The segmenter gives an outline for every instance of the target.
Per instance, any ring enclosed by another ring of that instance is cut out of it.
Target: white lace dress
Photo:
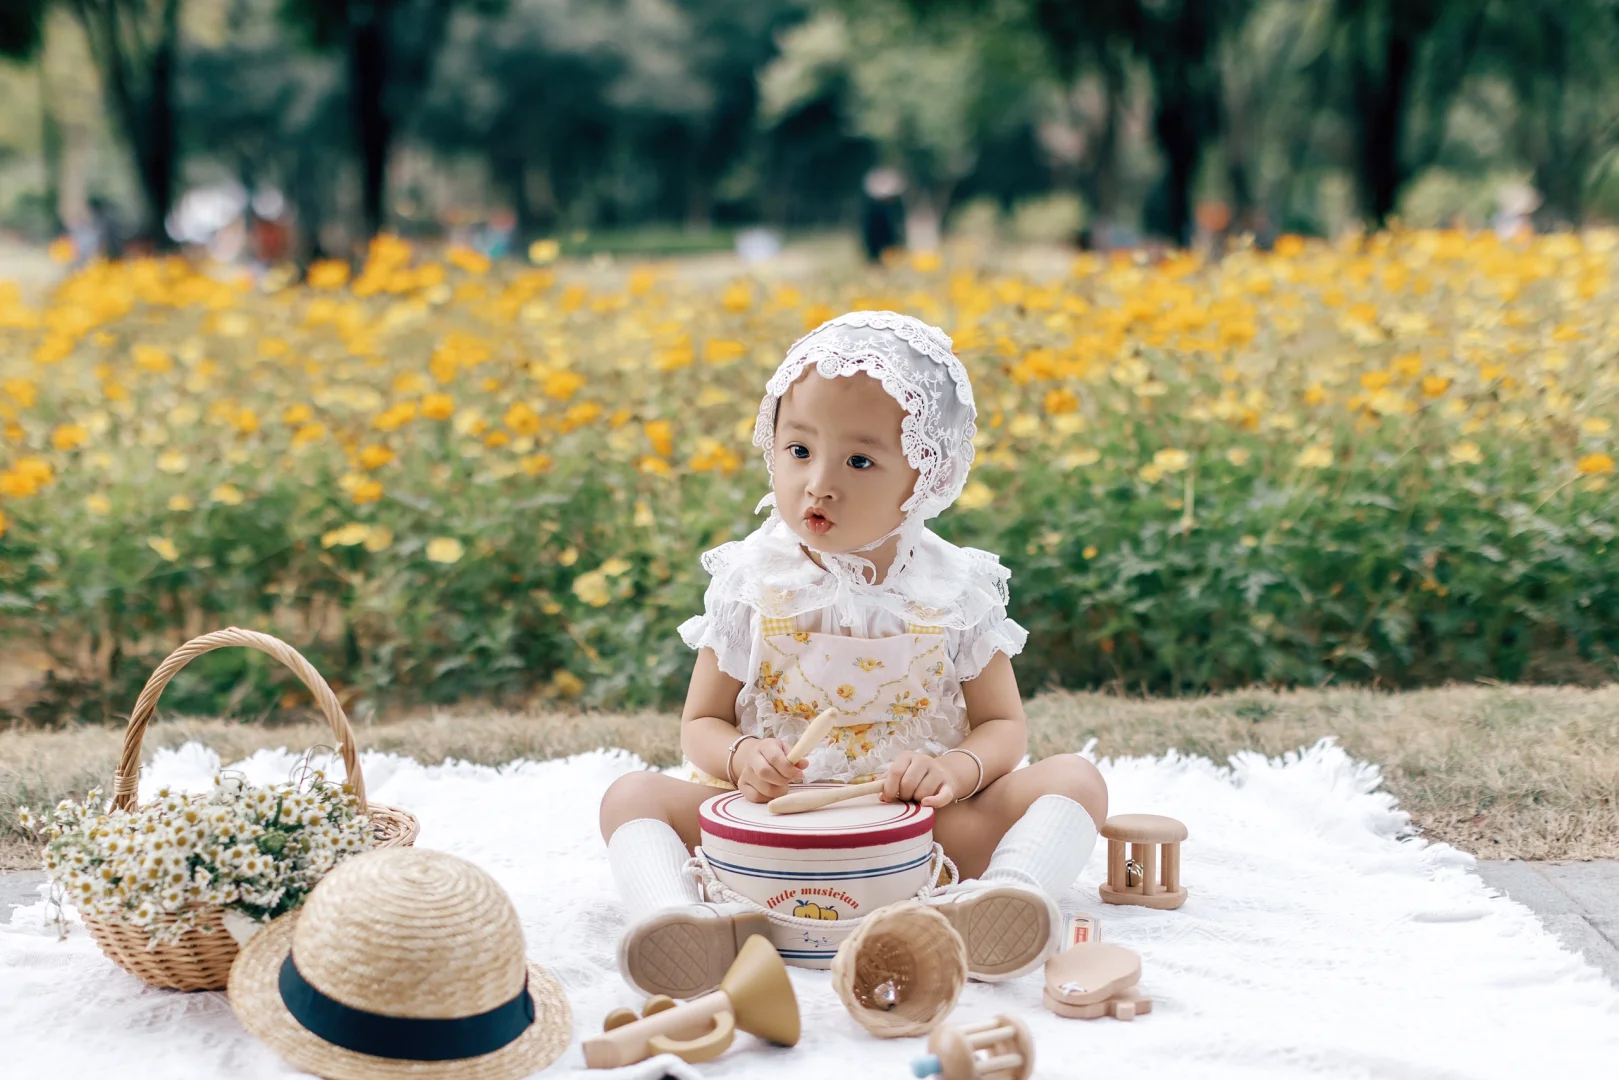
[[[935,755],[960,744],[969,730],[961,684],[979,675],[997,651],[1014,657],[1026,643],[1026,631],[1006,615],[1008,571],[990,553],[953,546],[925,530],[894,581],[873,586],[822,570],[805,555],[792,531],[775,514],[753,535],[705,554],[704,565],[713,574],[703,613],[680,626],[681,637],[692,649],[713,648],[721,671],[742,683],[735,707],[741,733],[794,741],[814,717],[830,706],[840,711],[832,740],[811,752],[805,762],[806,780],[855,782],[880,774],[898,755],[914,749]],[[728,785],[687,763],[691,779],[720,786]]]

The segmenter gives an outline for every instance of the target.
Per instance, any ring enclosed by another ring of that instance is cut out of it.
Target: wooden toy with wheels
[[[942,1026],[935,1028],[928,1041],[929,1055],[912,1062],[912,1072],[918,1078],[939,1077],[943,1080],[1025,1080],[1033,1074],[1034,1050],[1032,1037],[1023,1022],[1012,1016],[1003,1014],[991,1020],[960,1026]]]
[[[1175,909],[1185,902],[1187,892],[1180,882],[1180,845],[1189,835],[1185,825],[1174,819],[1156,815],[1137,814],[1110,817],[1100,832],[1108,842],[1108,881],[1099,888],[1100,899],[1109,904],[1145,906],[1158,909]],[[1130,846],[1128,860],[1124,849],[1127,842]]]
[[[1096,943],[1075,946],[1053,956],[1046,963],[1043,1005],[1059,1017],[1090,1019],[1108,1015],[1126,1021],[1151,1011],[1152,1001],[1134,989],[1140,977],[1141,962],[1137,953],[1118,945]]]
[[[587,1067],[594,1069],[626,1066],[666,1052],[693,1063],[711,1060],[729,1048],[738,1029],[780,1045],[795,1046],[800,1036],[800,1013],[783,961],[765,937],[755,935],[747,940],[717,990],[680,1005],[660,996],[650,1000],[639,1019],[628,1009],[616,1010],[607,1017],[603,1034],[585,1041],[582,1047]]]

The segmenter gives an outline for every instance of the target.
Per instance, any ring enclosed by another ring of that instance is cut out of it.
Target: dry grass
[[[1358,690],[1281,693],[1248,692],[1191,700],[1140,701],[1095,694],[1046,694],[1029,702],[1033,756],[1080,748],[1093,735],[1103,756],[1157,754],[1173,748],[1222,760],[1234,751],[1251,748],[1274,756],[1334,734],[1352,755],[1382,764],[1388,787],[1427,835],[1487,857],[1534,859],[1619,857],[1619,687],[1576,689],[1458,687],[1394,695]],[[657,765],[673,764],[680,754],[674,718],[656,714],[509,713],[462,708],[363,727],[358,735],[364,748],[402,752],[431,763],[450,757],[484,763],[559,756],[605,745],[623,746]],[[100,727],[71,730],[0,732],[0,870],[30,866],[34,855],[10,827],[18,803],[48,803],[109,781],[121,744],[121,732]],[[231,761],[260,748],[330,744],[330,732],[314,723],[265,728],[224,721],[173,720],[155,723],[146,735],[145,752],[198,739]]]

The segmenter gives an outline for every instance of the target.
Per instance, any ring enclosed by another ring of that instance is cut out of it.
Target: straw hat
[[[412,848],[380,849],[347,860],[322,879],[301,909],[271,922],[246,944],[232,967],[227,993],[241,1023],[295,1066],[330,1080],[361,1080],[432,1077],[459,1080],[512,1080],[548,1066],[571,1041],[572,1012],[558,982],[540,966],[526,962],[523,932],[510,898],[489,875],[466,861],[444,853]]]

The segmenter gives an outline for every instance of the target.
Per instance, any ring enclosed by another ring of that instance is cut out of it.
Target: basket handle
[[[136,807],[142,740],[163,690],[177,672],[196,656],[227,646],[242,646],[257,649],[290,668],[312,695],[329,724],[361,814],[368,811],[363,777],[355,748],[352,728],[343,708],[327,682],[295,648],[276,637],[248,629],[231,627],[196,637],[172,652],[152,673],[139,696],[126,728],[120,761],[114,779],[113,809],[128,811]]]

